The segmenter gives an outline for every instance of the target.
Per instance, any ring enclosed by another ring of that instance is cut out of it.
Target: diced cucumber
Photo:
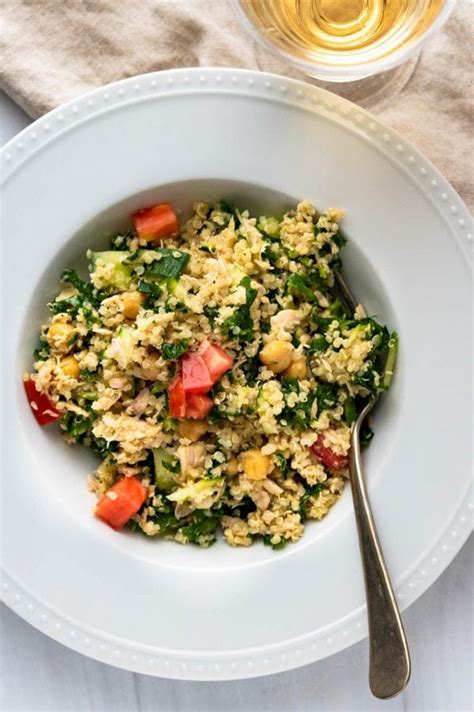
[[[131,287],[132,266],[127,264],[122,264],[126,259],[130,257],[131,253],[127,251],[105,251],[101,252],[94,252],[91,256],[91,274],[93,274],[102,266],[110,264],[115,265],[110,276],[107,280],[102,277],[101,281],[108,286],[112,287],[120,291],[125,291]]]
[[[177,431],[178,427],[178,420],[168,415],[163,418],[162,427],[164,432],[172,432]],[[153,393],[153,388],[152,391]]]
[[[187,290],[184,285],[180,279],[169,279],[167,283],[168,288],[168,292],[174,296],[181,301],[184,301],[187,295]]]
[[[155,475],[155,482],[159,490],[170,491],[177,482],[176,475],[169,469],[165,465],[172,467],[176,464],[176,459],[168,452],[162,448],[154,448],[153,452]]]
[[[131,284],[131,280],[132,270],[130,266],[121,264],[117,264],[114,269],[112,283],[114,287],[121,291],[126,291],[130,288]]]
[[[110,263],[117,264],[121,263],[129,257],[132,253],[128,251],[109,251],[91,252],[91,271],[95,271],[97,264],[99,260],[103,263]]]
[[[202,479],[197,481],[190,485],[178,489],[166,497],[171,501],[178,503],[189,501],[195,509],[206,508],[210,507],[209,498],[217,496],[221,492],[224,478],[217,478],[213,479]]]
[[[265,233],[270,237],[274,238],[278,238],[280,233],[280,227],[279,223],[277,219],[273,217],[261,217],[257,225],[257,228]]]
[[[101,286],[108,287],[121,291],[127,291],[131,286],[133,271],[140,265],[144,265],[146,279],[159,282],[172,280],[176,289],[178,279],[184,270],[190,258],[189,253],[167,248],[159,248],[155,250],[140,250],[136,252],[126,251],[114,251],[92,252],[91,257],[91,275],[97,272],[99,268],[110,264],[115,265],[110,275],[105,277],[103,275],[97,276]],[[181,296],[177,292],[176,297]]]

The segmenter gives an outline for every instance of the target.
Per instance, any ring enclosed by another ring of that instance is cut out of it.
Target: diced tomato
[[[60,413],[47,395],[39,391],[34,380],[31,377],[24,381],[24,388],[33,414],[37,421],[41,425],[46,425],[56,420],[60,417]]]
[[[170,416],[178,418],[184,418],[186,410],[186,396],[183,385],[181,374],[177,374],[168,387],[169,406]]]
[[[190,418],[200,420],[205,419],[214,405],[212,400],[209,396],[202,394],[192,394],[186,397],[186,418]]]
[[[227,371],[231,369],[233,364],[233,360],[231,356],[224,351],[221,347],[206,340],[200,346],[197,353],[201,355],[209,371],[211,377],[214,383]]]
[[[322,436],[319,436],[317,440],[311,448],[316,457],[331,471],[336,471],[341,469],[347,465],[348,461],[348,457],[345,455],[340,455],[335,453],[329,448],[324,445]]]
[[[134,213],[131,217],[139,237],[143,238],[150,241],[154,241],[166,236],[174,234],[179,231],[179,224],[177,216],[171,204],[164,203],[150,208],[140,210]]]
[[[121,529],[140,508],[146,499],[147,491],[138,478],[133,477],[124,477],[113,485],[99,500],[95,509],[95,515],[115,530]]]
[[[185,354],[181,359],[182,375],[183,387],[186,394],[202,394],[207,392],[212,388],[214,381],[211,377],[203,357],[197,353]]]

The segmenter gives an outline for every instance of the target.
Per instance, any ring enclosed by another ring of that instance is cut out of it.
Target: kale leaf
[[[68,412],[62,416],[60,422],[62,429],[75,439],[81,438],[81,437],[91,430],[95,417],[91,416],[86,417],[81,415],[70,412]]]
[[[175,343],[167,342],[163,343],[161,350],[162,357],[166,360],[177,360],[180,356],[188,351],[189,339],[182,339]]]
[[[259,374],[259,370],[262,364],[258,356],[256,356],[247,359],[240,367],[245,377],[248,386],[254,386],[258,379]]]
[[[293,428],[297,430],[302,430],[306,429],[310,426],[311,418],[311,410],[315,397],[314,393],[308,393],[305,402],[299,402],[293,406],[289,406],[286,404],[278,418],[285,421]],[[287,396],[292,393],[300,394],[300,387],[298,379],[294,378],[289,378],[283,377],[281,383],[281,389],[285,397],[285,401],[287,404]]]
[[[156,381],[154,384],[151,388],[151,394],[154,395],[159,395],[163,393],[167,390],[168,384],[165,382]]]
[[[159,530],[158,534],[164,536],[175,533],[179,527],[180,523],[178,519],[177,519],[172,512],[158,512],[149,518],[148,516],[148,520],[159,526]]]
[[[196,510],[193,514],[192,522],[186,526],[180,528],[180,532],[185,535],[190,542],[200,544],[200,539],[203,535],[207,537],[212,536],[212,540],[201,543],[201,545],[208,546],[215,541],[215,533],[219,523],[221,513],[212,511]]]
[[[316,391],[316,398],[318,406],[318,416],[325,410],[331,409],[337,405],[338,401],[338,388],[337,384],[332,384],[324,382],[319,382]]]
[[[288,464],[286,459],[283,454],[283,453],[279,452],[275,452],[275,456],[278,462],[282,475],[285,475],[288,469]]]
[[[222,513],[231,516],[236,516],[242,519],[246,519],[248,515],[256,510],[256,506],[252,499],[248,496],[244,496],[237,504],[229,505],[224,505],[222,509]]]
[[[236,229],[241,225],[242,221],[242,217],[240,212],[238,208],[233,204],[227,201],[223,200],[216,205],[216,209],[229,215],[229,223],[232,216],[234,219],[234,224]]]
[[[315,336],[311,341],[309,345],[309,354],[319,353],[323,353],[328,347],[328,343],[323,335]]]
[[[344,415],[347,422],[350,425],[356,420],[357,416],[357,411],[356,402],[353,397],[348,396],[344,404]]]
[[[64,299],[57,299],[48,305],[53,314],[60,314],[65,313],[70,314],[73,318],[77,316],[80,310],[83,312],[87,323],[91,323],[96,320],[97,316],[96,310],[106,295],[95,289],[94,285],[90,282],[85,282],[78,276],[75,270],[68,269],[64,271],[61,277],[61,282],[72,285],[76,289],[78,293]]]
[[[315,300],[314,290],[310,287],[306,276],[298,273],[293,273],[288,279],[286,283],[285,289],[287,293],[296,298],[310,302]]]
[[[300,500],[299,512],[301,517],[304,522],[307,516],[307,512],[311,503],[310,498],[316,496],[325,489],[324,485],[318,482],[317,484],[305,487],[305,492],[302,496]]]
[[[273,536],[273,535],[269,534],[265,534],[263,537],[263,541],[264,545],[269,546],[271,546],[273,550],[279,550],[283,549],[286,545],[287,544],[287,540],[282,537],[278,543],[274,544],[273,544],[271,540]]]
[[[49,358],[50,352],[50,348],[47,339],[43,337],[40,337],[39,345],[34,351],[34,355],[35,359],[40,360],[45,360]]]
[[[122,231],[115,235],[111,237],[110,242],[110,251],[122,251],[128,249],[128,245],[131,240],[135,237],[135,234],[130,230],[126,231]]]
[[[107,455],[111,453],[116,452],[119,448],[119,441],[108,441],[104,438],[97,438],[92,435],[91,440],[90,446],[92,450],[98,454],[103,458]]]
[[[80,375],[81,379],[82,380],[88,382],[96,380],[98,376],[98,372],[96,371],[92,371],[85,369],[83,370],[82,370]]]
[[[160,297],[162,293],[162,289],[159,285],[154,282],[148,282],[144,280],[140,280],[138,286],[138,290],[142,293],[147,295],[146,299],[143,302],[143,307],[146,309],[154,309],[155,303]]]
[[[213,326],[214,322],[218,315],[219,311],[217,307],[204,306],[203,310],[204,314]]]
[[[161,248],[156,251],[161,255],[161,258],[152,262],[145,270],[145,275],[149,277],[153,277],[165,280],[179,278],[183,273],[190,259],[190,254],[185,252],[170,248]]]

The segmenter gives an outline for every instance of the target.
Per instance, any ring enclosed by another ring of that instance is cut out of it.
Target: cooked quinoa
[[[351,427],[364,400],[389,384],[384,368],[387,351],[396,342],[385,328],[359,308],[348,317],[334,291],[334,271],[341,267],[340,250],[346,241],[340,230],[341,211],[332,209],[321,215],[308,201],[279,217],[254,217],[223,202],[215,205],[195,203],[191,220],[173,234],[149,240],[141,227],[115,235],[107,252],[88,252],[89,277],[85,282],[71,269],[62,275],[63,289],[49,306],[52,316],[42,328],[33,374],[25,377],[29,399],[36,416],[43,407],[46,421],[58,420],[66,442],[91,447],[102,460],[89,480],[90,489],[99,499],[96,514],[116,528],[126,525],[147,535],[210,546],[220,528],[228,545],[249,546],[256,538],[277,549],[302,537],[307,520],[323,518],[340,497],[346,479]],[[100,512],[123,501],[121,488],[133,483],[139,495],[134,508],[115,524]],[[363,438],[368,442],[372,432],[366,427]]]

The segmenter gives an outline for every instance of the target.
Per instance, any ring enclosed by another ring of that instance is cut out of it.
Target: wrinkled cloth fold
[[[259,69],[318,83],[305,77],[255,43],[240,24],[227,0],[45,0],[1,0],[0,76],[2,88],[33,117],[37,117],[58,105],[94,88],[121,78],[173,67],[214,66]],[[389,73],[358,82],[342,85],[319,84],[364,106],[400,132],[426,154],[444,174],[472,210],[474,206],[472,119],[472,46],[473,6],[469,0],[461,0],[445,27],[430,40],[419,58]]]

